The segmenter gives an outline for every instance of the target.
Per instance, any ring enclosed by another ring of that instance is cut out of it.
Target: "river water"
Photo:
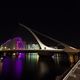
[[[10,54],[7,53],[7,55],[4,54],[3,58],[1,55],[0,60],[0,80],[56,80],[56,77],[62,75],[70,66],[71,65],[67,58],[67,57],[65,54],[63,57],[59,56],[58,57],[55,55],[51,57],[44,56],[40,56],[36,53],[25,53],[27,54],[23,53],[12,53],[14,54],[10,53],[12,54],[8,53]],[[16,54],[18,55],[15,55]]]

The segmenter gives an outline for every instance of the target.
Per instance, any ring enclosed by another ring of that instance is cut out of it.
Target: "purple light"
[[[23,65],[22,60],[18,59],[17,59],[15,63],[15,74],[17,78],[20,78],[22,73]]]
[[[12,61],[14,61],[13,64],[13,74],[15,79],[13,80],[20,80],[22,75],[23,70],[23,66],[24,60],[23,62],[24,59],[20,57],[22,56],[19,56],[20,55],[23,53],[17,53],[19,54],[18,56],[18,58],[16,58]]]
[[[20,37],[17,37],[16,40],[16,48],[19,49],[24,49],[24,45],[25,47],[24,43]],[[23,53],[19,53],[18,59],[19,58],[25,59],[25,54]]]
[[[6,57],[3,61],[2,73],[6,76],[9,72],[11,62],[10,58]]]
[[[24,43],[20,37],[16,37],[18,38],[15,38],[16,42],[16,49],[24,49],[24,45],[25,47]]]
[[[25,53],[19,53],[18,59],[19,58],[25,59]]]

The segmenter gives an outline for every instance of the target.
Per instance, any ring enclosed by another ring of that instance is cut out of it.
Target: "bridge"
[[[61,51],[67,52],[68,53],[70,52],[70,53],[77,53],[80,52],[80,50],[73,47],[72,46],[70,46],[55,39],[51,38],[52,37],[46,36],[44,34],[42,34],[44,36],[50,39],[56,43],[64,47],[64,49],[59,49],[58,48],[57,49],[53,47],[49,47],[47,46],[40,41],[40,39],[37,37],[37,35],[29,28],[28,27],[22,24],[19,24],[22,27],[28,30],[33,36],[36,40],[37,41],[40,48],[40,50],[33,50],[33,51],[38,51],[39,52],[39,51],[46,51],[47,50],[47,51],[59,52],[60,51],[61,52]],[[1,46],[3,46],[8,43],[11,39],[7,41],[3,44]],[[6,50],[6,51],[10,51],[10,50]],[[26,51],[30,51],[30,50],[26,50]],[[0,52],[5,50],[2,50]],[[18,51],[18,49],[16,51]],[[6,47],[6,46],[5,46]],[[11,50],[12,51],[12,50]]]
[[[60,52],[65,52],[69,54],[70,58],[74,56],[71,54],[76,54],[80,52],[80,50],[68,45],[64,43],[62,43],[62,42],[52,38],[53,37],[50,37],[38,32],[39,34],[43,36],[48,38],[49,39],[53,41],[59,45],[63,46],[65,48],[60,48],[60,50],[57,46],[55,47],[50,47],[42,43],[40,39],[39,39],[35,33],[35,31],[24,25],[22,24],[18,24],[23,28],[25,28],[31,35],[32,33],[33,38],[34,37],[38,44],[38,49],[25,49],[24,46],[25,48],[23,41],[19,38],[17,38],[11,39],[7,41],[3,44],[2,44],[0,49],[0,53],[3,52],[28,52],[26,53],[30,52],[28,53],[37,52],[43,54],[44,52],[47,54],[45,55],[50,55],[46,53],[47,52],[51,52],[55,53],[59,52],[62,53]],[[11,47],[13,44],[12,43],[12,42],[16,42],[14,44],[16,44],[16,48],[14,47],[11,49],[6,47],[8,46],[9,47],[8,43],[9,44],[12,44]],[[21,45],[23,46],[18,46]],[[34,31],[34,32],[33,33],[33,31]],[[37,32],[37,31],[36,30],[36,32]],[[53,42],[53,44],[54,44],[54,43]],[[56,47],[57,47],[57,48],[56,49]]]
[[[35,52],[40,53],[44,52],[42,53],[47,52],[56,52],[54,53],[59,52],[64,52],[64,50],[62,49],[57,49],[53,50],[1,50],[0,52],[6,53],[4,52],[8,53],[11,52],[9,53],[14,53],[18,52],[21,53],[19,52],[24,53],[37,53]]]

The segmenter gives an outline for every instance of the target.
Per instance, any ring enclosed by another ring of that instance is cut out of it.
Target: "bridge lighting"
[[[1,57],[0,60],[3,60],[3,57]]]
[[[7,49],[7,47],[3,47],[6,49]]]
[[[17,53],[13,53],[13,56],[17,55],[15,54]]]
[[[2,44],[0,47],[0,50],[4,49],[3,48]]]
[[[7,49],[10,50],[10,48]]]
[[[15,50],[15,46],[13,49]]]
[[[21,58],[21,53],[19,53],[18,58]]]
[[[20,55],[22,54],[20,53],[19,53]]]

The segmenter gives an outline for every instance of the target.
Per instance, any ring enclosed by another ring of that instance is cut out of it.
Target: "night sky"
[[[80,48],[80,30],[79,26],[80,28],[79,15],[78,17],[79,13],[79,10],[76,8],[0,8],[0,44],[4,41],[8,39],[9,39],[10,36],[17,31],[17,26],[19,26],[18,23],[21,23],[33,29],[45,34],[50,36],[56,39],[68,44],[78,48]]]

